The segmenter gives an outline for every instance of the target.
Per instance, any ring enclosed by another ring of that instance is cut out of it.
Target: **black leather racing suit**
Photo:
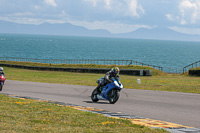
[[[105,76],[104,75],[104,79],[106,82],[104,83],[107,83],[103,85],[105,85],[109,83],[113,82],[113,78],[117,80],[118,81],[120,81],[120,79],[119,75],[115,75],[113,71],[112,70],[108,72],[107,72]]]
[[[100,93],[102,91],[101,88],[106,85],[112,82],[113,82],[113,78],[118,81],[120,81],[120,79],[119,75],[115,75],[113,71],[112,70],[108,72],[107,72],[104,77],[102,81],[100,82],[96,89],[97,89],[98,93]]]
[[[0,76],[1,74],[5,76],[5,73],[2,71],[0,71]]]

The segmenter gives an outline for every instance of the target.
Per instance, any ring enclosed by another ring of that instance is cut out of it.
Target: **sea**
[[[132,39],[122,38],[112,38],[90,37],[64,36],[42,35],[35,35],[13,34],[0,34],[0,57],[14,57],[25,58],[48,59],[101,59],[124,60],[132,60],[140,62],[147,64],[159,66],[163,67],[167,67],[182,68],[190,64],[200,60],[200,42],[186,41],[180,41],[158,40]]]

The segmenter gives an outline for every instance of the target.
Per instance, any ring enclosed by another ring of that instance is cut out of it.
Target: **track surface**
[[[95,87],[88,86],[68,85],[61,84],[41,83],[30,82],[16,81],[7,80],[2,91],[0,93],[4,93],[22,96],[26,96],[43,99],[69,103],[79,105],[97,108],[106,110],[114,112],[121,112],[126,114],[139,116],[159,120],[166,121],[192,127],[200,128],[200,95],[198,94],[181,93],[173,92],[150,91],[148,90],[124,89],[120,92],[120,97],[117,103],[113,105],[108,103],[108,101],[102,101],[95,103],[92,102],[90,97],[91,93]]]

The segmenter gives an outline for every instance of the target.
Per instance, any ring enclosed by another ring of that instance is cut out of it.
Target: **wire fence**
[[[152,65],[147,64],[132,60],[118,60],[100,59],[43,59],[27,58],[9,57],[0,57],[0,61],[10,61],[27,62],[40,63],[57,64],[88,64],[105,65],[136,65],[152,67],[152,68],[160,70],[167,73],[184,73],[188,71],[189,71],[189,69],[197,67],[200,67],[200,61],[198,61],[189,65],[185,66],[184,68],[168,67],[163,67]]]
[[[162,71],[166,73],[172,74],[176,74],[183,73],[183,68],[169,67],[163,67]]]
[[[183,69],[183,73],[187,72],[188,71],[192,68],[195,68],[200,67],[200,61],[196,61],[198,62],[195,62],[184,67]]]
[[[29,62],[40,63],[57,64],[89,64],[106,65],[133,65],[148,66],[153,68],[158,69],[162,71],[163,67],[152,65],[147,64],[132,60],[116,60],[100,59],[42,59],[26,58],[9,57],[0,57],[0,60],[3,61],[14,61]]]

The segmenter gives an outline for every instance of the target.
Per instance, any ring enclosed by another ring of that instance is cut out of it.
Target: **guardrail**
[[[195,62],[184,67],[183,69],[183,73],[187,72],[188,71],[190,70],[188,69],[200,67],[200,61],[196,61],[198,62]]]
[[[182,68],[170,67],[163,67],[162,71],[166,73],[173,74],[178,74],[183,72],[183,69]]]
[[[158,69],[162,71],[163,67],[152,65],[147,64],[132,60],[116,60],[100,59],[42,59],[26,58],[9,57],[0,57],[0,60],[3,61],[16,61],[29,62],[40,63],[57,64],[89,64],[106,65],[135,65],[148,66],[153,68]]]
[[[10,67],[19,68],[35,70],[40,70],[57,71],[64,71],[71,72],[92,73],[100,73],[104,74],[110,70],[110,69],[88,68],[71,68],[55,67],[50,67],[34,66],[30,66],[18,65],[8,64],[4,64],[0,63],[1,66]],[[125,69],[121,69],[120,72],[120,74],[125,75],[142,76],[152,76],[152,70],[133,70]]]

